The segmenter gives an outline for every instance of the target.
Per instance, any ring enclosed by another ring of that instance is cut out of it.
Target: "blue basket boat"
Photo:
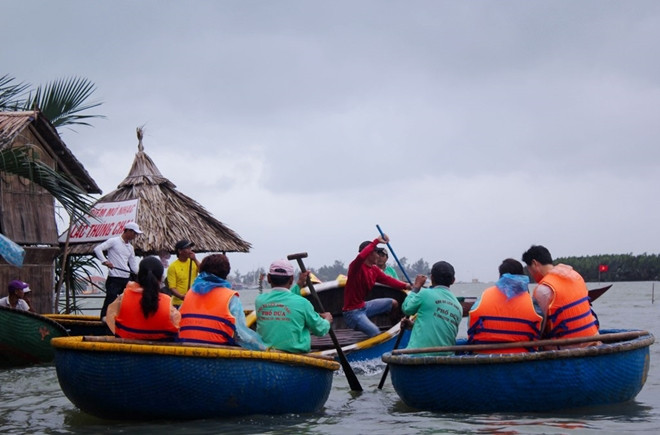
[[[0,368],[7,368],[25,366],[33,364],[53,362],[54,356],[54,351],[51,345],[51,339],[68,335],[67,330],[56,322],[43,316],[33,313],[4,307],[0,307]]]
[[[113,419],[191,419],[229,417],[253,414],[309,413],[319,411],[326,402],[332,386],[333,372],[339,369],[339,364],[332,360],[288,353],[252,351],[224,346],[195,346],[172,343],[141,342],[110,337],[78,337],[61,338],[51,341],[56,351],[55,365],[60,386],[71,402],[83,411],[97,417]]]
[[[417,356],[411,352],[423,351],[418,349],[396,351],[383,355],[382,360],[389,365],[394,389],[405,404],[415,409],[448,412],[539,412],[625,402],[633,399],[643,387],[649,370],[649,347],[654,341],[654,336],[645,331],[610,330],[602,332],[596,338],[604,344],[592,347],[511,354],[488,354],[433,356]],[[456,345],[445,349],[460,352],[461,348],[470,349],[468,345]],[[436,350],[441,348],[429,348],[425,351]]]

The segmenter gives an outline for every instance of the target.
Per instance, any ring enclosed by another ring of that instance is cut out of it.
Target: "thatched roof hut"
[[[163,176],[152,160],[144,151],[142,130],[138,127],[138,150],[128,175],[119,185],[117,189],[99,199],[96,204],[137,199],[136,221],[144,233],[136,238],[133,243],[137,256],[158,254],[162,249],[173,253],[176,242],[184,238],[195,242],[195,252],[248,252],[252,245],[242,239],[238,234],[216,219],[194,200],[178,191],[173,183]],[[93,254],[93,248],[100,242],[70,244],[70,255]]]
[[[33,291],[33,306],[37,312],[46,313],[51,312],[55,270],[53,261],[60,252],[56,219],[54,198],[49,192],[28,180],[0,170],[0,232],[24,248],[25,258],[21,268],[9,264],[0,257],[0,295],[4,295],[7,283],[14,279],[20,279],[29,283]],[[28,147],[33,157],[56,171],[66,174],[70,180],[88,193],[101,193],[100,189],[83,166],[67,147],[50,121],[39,110],[14,112],[0,111],[0,149],[15,147]]]

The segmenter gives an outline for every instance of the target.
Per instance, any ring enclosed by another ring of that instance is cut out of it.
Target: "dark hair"
[[[516,260],[511,258],[508,258],[503,261],[499,267],[499,271],[500,277],[507,273],[517,275],[523,275],[524,273],[522,264]]]
[[[270,282],[273,286],[282,286],[288,283],[291,278],[292,280],[292,276],[288,276],[276,275],[269,274]]]
[[[164,268],[159,258],[151,256],[145,258],[140,262],[138,271],[137,280],[143,290],[140,303],[145,319],[157,312],[160,290],[160,282],[163,275]]]
[[[541,245],[532,245],[527,251],[523,253],[522,260],[525,264],[529,266],[532,262],[534,260],[538,261],[541,265],[547,265],[553,263],[552,257],[548,249]]]
[[[199,272],[206,272],[217,276],[225,280],[229,274],[231,269],[230,264],[228,259],[225,255],[221,254],[215,254],[207,256],[203,259],[200,265]]]
[[[451,286],[454,282],[455,278],[455,272],[453,266],[449,263],[445,261],[440,261],[433,264],[431,272],[431,277],[433,285],[442,285],[447,287]]]

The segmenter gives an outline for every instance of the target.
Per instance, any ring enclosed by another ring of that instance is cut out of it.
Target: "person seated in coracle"
[[[288,260],[275,260],[270,266],[267,278],[272,288],[270,292],[261,294],[257,297],[255,303],[257,319],[257,330],[267,347],[279,350],[295,353],[308,353],[311,349],[311,333],[317,336],[322,336],[328,333],[333,316],[327,312],[319,314],[315,311],[311,302],[297,294],[292,293],[289,289],[293,286],[294,269]],[[305,286],[310,272],[307,271],[299,274],[297,286],[301,288]]]
[[[475,302],[468,315],[468,344],[488,344],[539,340],[541,331],[542,317],[540,313],[540,308],[536,307],[529,292],[529,279],[524,273],[522,264],[514,259],[508,258],[503,261],[499,268],[500,279],[493,286],[485,289],[479,299]],[[535,350],[533,348],[513,347],[509,349],[485,350],[475,351],[475,353],[521,353]]]
[[[462,306],[456,297],[448,288],[455,282],[455,272],[453,266],[445,261],[440,261],[433,264],[431,272],[431,288],[421,288],[428,278],[424,275],[417,275],[412,290],[407,296],[402,305],[402,310],[405,315],[410,316],[417,315],[413,325],[410,339],[407,348],[421,348],[443,346],[451,346],[456,344],[456,338],[463,311]],[[402,327],[407,328],[411,326],[411,321],[405,318],[402,322]]]
[[[129,281],[124,291],[108,307],[105,320],[109,328],[117,337],[129,339],[156,340],[170,341],[176,338],[181,317],[179,312],[172,306],[171,297],[161,292],[161,282],[164,270],[162,263],[158,257],[146,257],[139,263],[137,281]]]
[[[8,286],[8,295],[0,300],[0,306],[25,311],[32,311],[28,302],[24,301],[25,294],[31,291],[28,284],[19,280],[12,280]]]
[[[560,339],[578,337],[589,337],[599,334],[599,323],[596,315],[591,306],[588,293],[588,289],[582,276],[569,265],[561,264],[553,265],[552,256],[546,247],[539,245],[533,245],[523,253],[522,260],[527,266],[528,271],[531,276],[538,284],[531,295],[540,308],[543,316],[542,339]],[[559,348],[566,348],[585,347],[599,344],[599,341],[592,342],[564,345]],[[553,346],[544,349],[557,348]]]
[[[206,344],[237,345],[252,350],[265,350],[266,347],[258,334],[247,327],[243,307],[237,291],[232,290],[231,285],[226,279],[230,272],[230,264],[228,258],[222,254],[213,254],[204,258],[200,265],[199,273],[186,296],[180,308],[181,320],[178,338],[183,342]]]
[[[389,243],[389,237],[384,234],[372,241],[365,241],[360,244],[357,257],[349,264],[348,275],[344,291],[344,302],[342,313],[347,326],[352,329],[360,331],[371,337],[378,335],[381,330],[368,318],[383,313],[389,313],[394,318],[399,318],[399,305],[396,299],[388,298],[379,298],[366,301],[366,297],[377,282],[393,288],[402,290],[411,288],[410,284],[398,280],[386,275],[376,264],[379,254],[377,250],[379,243]]]

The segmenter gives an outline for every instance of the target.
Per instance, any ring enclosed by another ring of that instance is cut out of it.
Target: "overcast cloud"
[[[495,280],[499,263],[506,257],[518,258],[532,244],[545,244],[555,256],[658,252],[660,153],[660,56],[660,3],[655,1],[138,1],[49,1],[3,0],[0,55],[2,73],[35,85],[70,76],[84,76],[97,85],[96,98],[105,103],[94,111],[108,118],[63,133],[63,139],[106,194],[126,176],[137,149],[136,127],[145,125],[145,150],[166,177],[254,246],[250,254],[230,254],[233,268],[244,273],[292,253],[308,251],[308,268],[353,259],[360,241],[377,237],[376,223],[384,227],[399,258],[451,261],[460,280]]]

